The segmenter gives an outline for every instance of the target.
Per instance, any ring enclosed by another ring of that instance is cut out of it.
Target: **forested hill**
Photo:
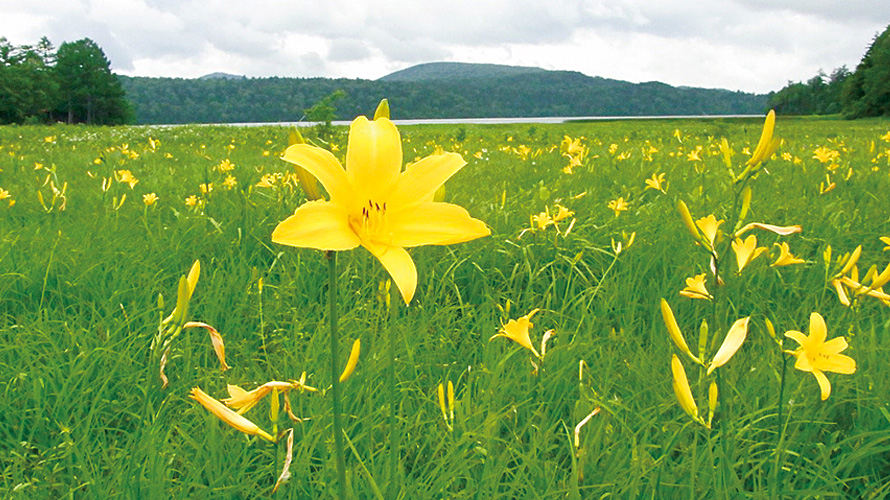
[[[371,114],[382,97],[389,99],[393,118],[468,118],[491,117],[694,115],[717,114],[761,114],[765,109],[767,96],[715,89],[679,88],[656,82],[636,84],[623,81],[588,76],[575,72],[504,66],[451,63],[432,63],[397,72],[377,80],[312,78],[221,78],[191,79],[120,77],[124,89],[135,110],[137,124],[276,122],[298,121],[304,118],[305,110],[336,91],[343,90],[346,96],[335,102],[338,119],[350,119],[360,114]]]

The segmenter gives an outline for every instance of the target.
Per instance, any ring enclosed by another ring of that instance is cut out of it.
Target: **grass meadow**
[[[785,140],[771,160],[752,176],[736,183],[761,134],[763,119],[626,120],[550,125],[428,125],[400,127],[406,162],[443,150],[460,152],[469,163],[446,183],[445,197],[488,225],[492,235],[466,243],[410,249],[420,277],[413,302],[385,311],[387,272],[362,248],[338,254],[341,360],[357,338],[362,351],[354,374],[342,384],[348,490],[357,498],[451,499],[664,498],[889,498],[890,482],[890,308],[878,289],[842,287],[850,305],[843,304],[832,281],[842,276],[867,286],[890,262],[890,180],[890,122],[778,118],[774,135]],[[194,386],[221,400],[229,383],[250,390],[271,380],[298,380],[322,390],[331,385],[328,348],[327,265],[324,252],[274,245],[270,232],[306,200],[289,164],[279,159],[288,143],[288,127],[0,127],[0,474],[4,498],[337,498],[330,393],[290,391],[294,423],[283,410],[270,422],[270,397],[244,415],[269,433],[294,429],[290,480],[271,493],[286,459],[286,446],[248,436],[227,425],[188,396]],[[832,393],[823,401],[815,376],[794,368],[796,343],[782,334],[790,329],[806,333],[813,311],[825,318],[829,338],[845,337],[857,368],[854,374],[827,373]],[[205,328],[187,328],[170,345],[163,388],[152,342],[177,300],[178,283],[197,259],[202,267],[186,316],[219,330],[230,369],[222,371]],[[749,317],[747,336],[735,356],[709,375],[672,341],[659,304],[666,299],[693,354],[707,364],[736,320]],[[735,231],[750,221],[803,229],[787,236],[758,228],[749,231],[765,249],[739,272],[731,245]],[[504,325],[535,310],[530,340],[539,352],[544,331],[553,331],[537,371],[529,350],[497,334]],[[694,219],[723,219],[713,245],[721,286],[712,273],[709,250],[689,232],[677,207],[683,201]],[[672,357],[675,353],[685,367],[699,420],[685,410],[673,388]],[[386,346],[395,338],[396,401],[388,400]],[[710,299],[681,295],[687,279],[703,274]],[[330,143],[316,142],[344,157],[347,128],[336,128]],[[439,407],[438,386],[453,385],[453,409]],[[397,473],[389,473],[391,430],[398,439]],[[776,266],[782,242],[800,262]],[[715,405],[708,403],[711,381],[719,390]],[[750,188],[750,207],[741,218],[746,186]],[[395,430],[387,422],[391,409],[398,415]]]

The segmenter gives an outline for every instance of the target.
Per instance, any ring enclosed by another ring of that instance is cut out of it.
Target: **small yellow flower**
[[[686,287],[680,291],[680,295],[694,299],[710,300],[714,298],[709,293],[705,286],[706,276],[704,273],[690,278],[686,278]]]
[[[549,211],[545,211],[531,217],[532,221],[532,225],[539,230],[543,230],[550,225],[554,224],[554,219],[550,216]]]
[[[705,238],[709,246],[709,250],[713,250],[719,227],[724,221],[722,219],[718,221],[715,216],[712,214],[704,218],[699,219],[695,223]]]
[[[6,190],[2,188],[0,188],[0,200],[6,199],[11,197],[11,194]]]
[[[197,205],[198,199],[196,195],[191,195],[185,199],[185,205],[191,207],[193,207]]]
[[[228,174],[223,182],[223,186],[228,190],[230,190],[234,188],[237,184],[237,179],[233,176]]]
[[[236,167],[229,159],[225,159],[216,166],[216,170],[220,173],[226,173],[231,171]]]
[[[143,201],[146,206],[150,206],[155,204],[159,198],[158,197],[153,191],[152,193],[146,194],[143,195]]]
[[[794,256],[790,251],[789,246],[787,242],[783,242],[778,245],[780,249],[780,254],[776,261],[771,264],[771,266],[782,266],[805,263],[805,260],[799,258]]]
[[[213,183],[201,183],[199,186],[200,192],[203,194],[207,194],[213,191]]]
[[[757,247],[757,240],[756,236],[752,234],[747,237],[744,241],[737,237],[732,243],[732,248],[736,256],[738,268],[738,273],[741,273],[742,269],[761,254],[768,249],[765,247]]]
[[[656,174],[653,174],[651,178],[645,180],[646,189],[653,189],[665,193],[666,185],[664,181],[665,173],[660,173]]]
[[[818,159],[822,163],[827,163],[832,162],[838,159],[840,155],[839,151],[833,150],[823,146],[818,148],[814,152],[813,159]]]
[[[115,170],[115,176],[120,183],[127,183],[131,189],[139,182],[133,175],[130,170]]]
[[[617,199],[608,202],[607,206],[609,209],[614,211],[616,218],[620,215],[622,211],[627,211],[629,207],[627,203],[622,196]]]
[[[701,162],[702,160],[700,153],[702,152],[702,148],[701,146],[697,146],[695,150],[691,151],[687,154],[687,160],[693,162]]]
[[[574,216],[574,212],[559,204],[556,205],[557,213],[553,218],[553,222],[558,222],[570,217]]]
[[[533,353],[536,358],[541,358],[541,356],[532,344],[529,335],[529,328],[534,325],[530,321],[533,315],[537,313],[540,309],[535,309],[526,315],[515,320],[513,319],[509,320],[507,324],[503,326],[499,332],[490,338],[490,340],[499,337],[505,337],[512,340]]]
[[[856,369],[855,359],[839,353],[848,347],[847,341],[842,337],[838,337],[826,342],[827,328],[823,318],[819,313],[813,312],[810,317],[809,336],[804,336],[800,331],[786,331],[785,336],[796,341],[801,346],[791,353],[797,358],[795,368],[805,372],[812,372],[820,387],[822,401],[826,400],[830,396],[831,386],[823,371],[845,374],[855,373]]]

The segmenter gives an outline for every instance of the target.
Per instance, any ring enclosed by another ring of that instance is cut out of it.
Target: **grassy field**
[[[843,305],[831,281],[842,277],[867,285],[890,261],[890,182],[890,122],[780,119],[774,133],[785,141],[757,175],[735,182],[759,141],[763,120],[639,120],[554,125],[416,126],[400,128],[406,162],[441,150],[460,152],[469,163],[446,184],[445,197],[488,225],[492,235],[462,244],[411,249],[420,279],[413,302],[386,313],[381,286],[389,276],[364,248],[339,253],[341,360],[358,338],[363,348],[355,374],[342,384],[348,484],[356,498],[890,498],[890,309],[877,290],[843,288],[852,303]],[[270,423],[270,397],[245,414],[268,433],[294,428],[291,480],[271,493],[285,461],[285,446],[246,436],[222,422],[188,396],[194,386],[221,400],[229,383],[250,390],[268,381],[300,379],[319,390],[330,386],[326,262],[324,252],[274,245],[270,232],[306,199],[288,164],[279,159],[288,143],[288,129],[272,127],[0,127],[0,446],[3,498],[328,498],[337,496],[330,394],[290,391],[295,423],[283,411]],[[806,333],[813,311],[825,318],[829,338],[845,337],[857,368],[854,374],[828,373],[832,394],[823,401],[815,376],[794,368],[797,343],[782,334],[790,329]],[[202,269],[186,316],[220,331],[231,370],[221,370],[205,328],[186,328],[171,344],[162,387],[158,349],[150,349],[163,319],[175,308],[179,281],[197,259]],[[749,222],[802,227],[788,236],[757,228],[748,231],[766,250],[738,272],[732,234]],[[544,331],[554,331],[536,374],[529,350],[495,333],[536,308],[530,339],[539,352]],[[722,222],[713,246],[721,286],[712,273],[706,238],[696,242],[676,207],[683,200],[695,222],[712,214]],[[705,368],[735,320],[748,317],[747,337],[733,358],[709,375]],[[674,353],[685,367],[699,418],[686,413],[671,383]],[[699,366],[671,340],[660,304],[668,302]],[[386,343],[395,338],[396,401],[388,401]],[[398,468],[395,478],[389,473],[391,403],[397,412]],[[687,279],[703,274],[710,299],[681,297]],[[437,388],[454,384],[453,418],[438,402]],[[327,147],[344,156],[347,129],[338,129]],[[782,242],[801,263],[777,266]],[[708,396],[711,381],[720,391],[711,419]],[[750,209],[740,218],[746,187],[751,187]],[[858,246],[862,250],[856,266],[843,269]],[[727,163],[720,144],[724,137],[733,154]],[[551,225],[561,207],[574,212]]]

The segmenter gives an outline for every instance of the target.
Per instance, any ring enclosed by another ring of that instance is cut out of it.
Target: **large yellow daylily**
[[[397,285],[406,304],[410,302],[415,292],[417,281],[416,267],[405,248],[426,245],[443,245],[463,242],[489,235],[490,231],[482,221],[470,217],[467,211],[458,205],[433,201],[433,195],[444,182],[464,166],[465,162],[459,153],[447,153],[428,156],[402,169],[402,151],[400,135],[396,127],[387,117],[377,117],[372,121],[361,115],[350,126],[345,170],[330,151],[305,144],[296,144],[288,147],[282,159],[305,169],[325,187],[330,199],[311,201],[300,206],[293,215],[279,224],[272,234],[272,241],[286,245],[332,251],[352,249],[360,245],[366,248],[382,263]]]
[[[848,347],[847,341],[842,337],[837,337],[826,342],[827,328],[824,320],[819,313],[813,312],[810,317],[809,336],[804,336],[800,331],[787,331],[785,335],[800,344],[799,348],[793,352],[797,359],[794,367],[802,371],[813,373],[820,387],[822,401],[829,397],[831,390],[830,384],[823,372],[827,371],[844,374],[853,374],[856,370],[855,359],[839,353]]]

